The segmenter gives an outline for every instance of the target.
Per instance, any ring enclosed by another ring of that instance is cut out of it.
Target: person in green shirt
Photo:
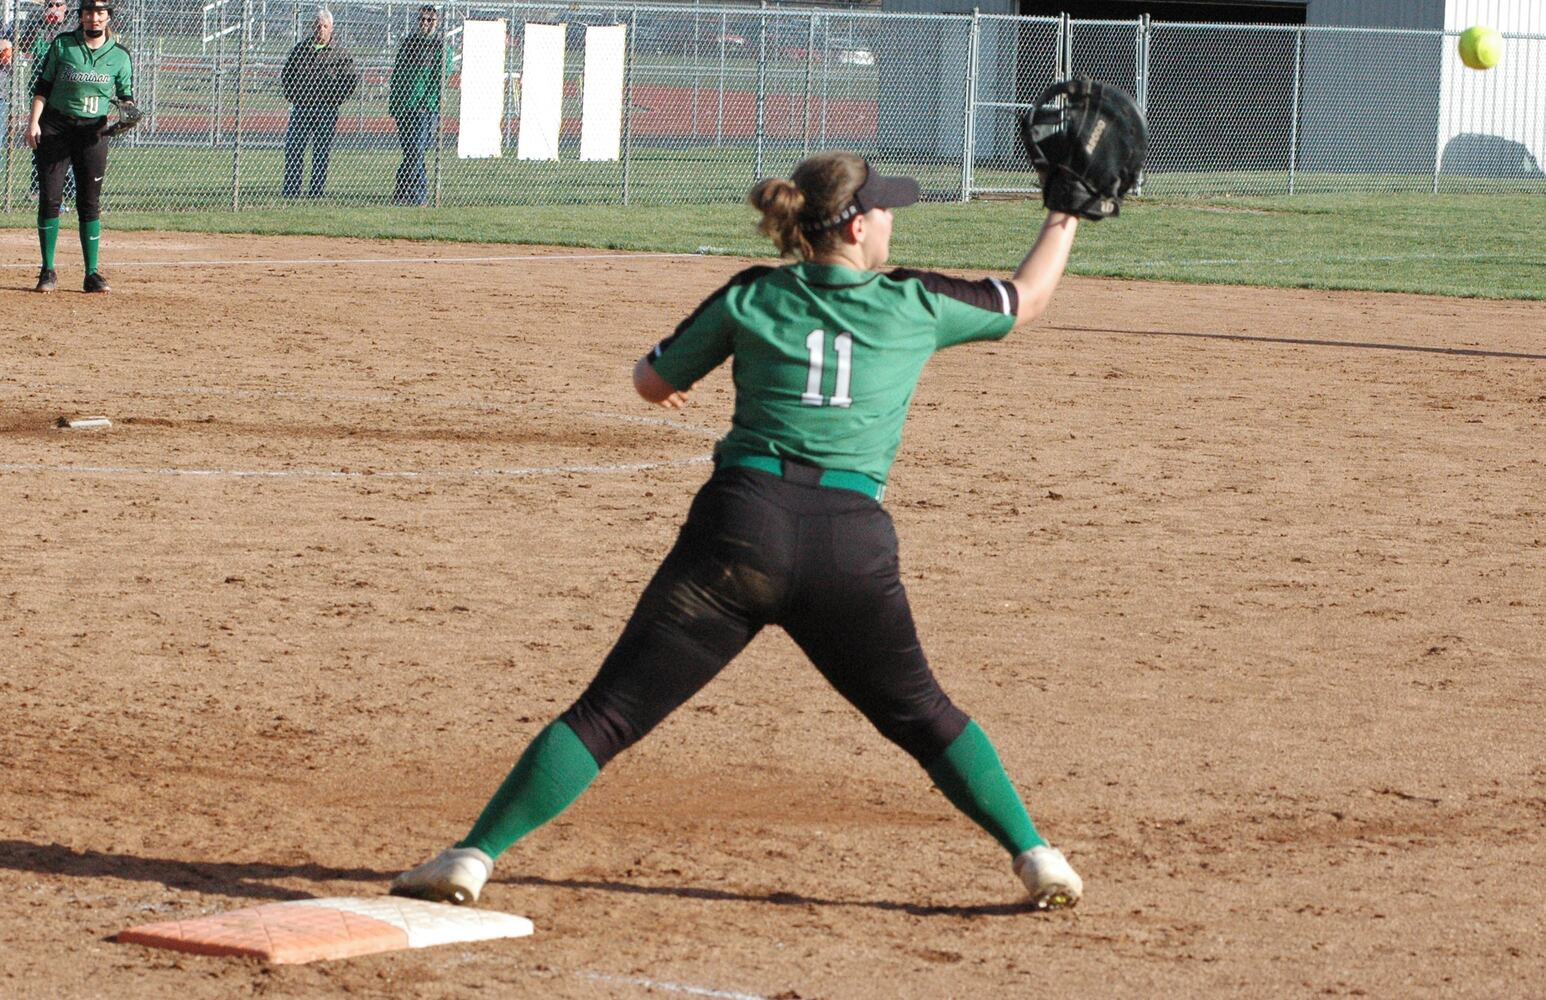
[[[41,69],[49,48],[58,35],[66,31],[67,0],[44,0],[42,18],[28,21],[28,28],[20,43],[27,51],[31,59],[31,70],[27,85],[27,93],[31,93],[37,74]],[[65,186],[63,190],[63,203],[73,203],[76,196],[74,174],[67,171]],[[35,194],[39,191],[39,180],[35,161],[31,170],[30,190]]]
[[[392,201],[397,204],[424,205],[428,200],[428,180],[425,163],[426,153],[434,135],[439,117],[443,76],[448,68],[448,54],[438,33],[439,11],[433,4],[420,6],[417,30],[406,37],[398,50],[389,82],[389,111],[396,123],[403,155],[396,177]]]
[[[79,29],[58,36],[49,47],[34,82],[31,115],[27,135],[40,179],[38,224],[42,263],[35,290],[49,293],[56,289],[55,253],[65,176],[72,169],[77,181],[77,212],[86,273],[83,285],[85,292],[108,292],[109,286],[98,267],[101,227],[100,196],[106,169],[109,140],[103,133],[113,104],[133,114],[133,77],[130,53],[113,38],[109,27],[113,9],[107,0],[82,0]]]
[[[42,61],[54,39],[65,30],[65,25],[68,5],[66,0],[44,0],[43,16],[37,20],[36,25],[25,37],[23,45],[34,60],[34,70],[41,68]]]
[[[634,367],[634,386],[645,401],[681,407],[694,383],[729,359],[736,398],[730,430],[716,447],[716,470],[695,497],[680,533],[588,689],[531,742],[463,840],[393,880],[393,894],[460,903],[475,902],[500,853],[566,808],[609,762],[702,688],[768,624],[782,627],[835,689],[922,767],[945,797],[998,841],[1036,908],[1072,907],[1082,895],[1083,883],[1066,858],[1039,835],[985,731],[943,693],[924,656],[900,574],[897,535],[881,500],[919,376],[934,351],[968,342],[999,339],[1043,313],[1065,269],[1079,219],[1050,211],[1033,245],[1011,278],[971,280],[912,270],[879,271],[888,258],[894,208],[913,204],[920,194],[915,179],[880,175],[853,153],[828,151],[801,162],[790,179],[763,180],[749,195],[763,231],[794,264],[749,268],[715,292]]]

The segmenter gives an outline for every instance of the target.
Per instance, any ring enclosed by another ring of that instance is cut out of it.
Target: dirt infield
[[[10,317],[0,378],[0,698],[4,712],[0,826],[0,997],[541,997],[1542,996],[1546,848],[1546,306],[1382,295],[1242,290],[1071,279],[1039,329],[936,357],[923,380],[888,497],[924,642],[947,689],[993,736],[1041,827],[1086,876],[1086,903],[1069,914],[1024,913],[1006,859],[820,681],[782,634],[769,634],[649,740],[617,761],[571,811],[505,856],[484,905],[532,917],[535,938],[292,967],[176,955],[110,941],[129,925],[305,896],[381,894],[390,876],[461,834],[524,742],[581,690],[673,535],[730,404],[728,373],[711,376],[683,417],[645,408],[628,386],[631,361],[744,261],[516,248],[111,233],[104,242],[111,298],[81,296],[75,248],[62,239],[61,294],[33,296],[30,233],[1,234]],[[110,416],[109,431],[52,430],[61,414]]]

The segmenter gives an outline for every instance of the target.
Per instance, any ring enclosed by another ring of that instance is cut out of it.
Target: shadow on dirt
[[[0,840],[0,869],[82,878],[111,878],[160,884],[176,890],[276,901],[314,898],[318,893],[266,884],[264,880],[299,879],[321,882],[336,880],[383,884],[394,873],[362,868],[333,868],[312,863],[282,864],[243,862],[192,862],[86,850],[80,852],[60,844],[42,845],[20,840]]]
[[[973,905],[929,905],[891,900],[835,899],[815,897],[786,892],[756,894],[689,886],[645,886],[621,882],[572,879],[549,879],[537,876],[516,876],[494,880],[504,884],[657,896],[670,896],[689,899],[750,903],[764,903],[782,906],[852,907],[901,912],[916,916],[952,916],[957,917],[1020,916],[1037,911],[1026,902]]]
[[[319,893],[267,884],[266,880],[303,879],[313,882],[343,881],[379,884],[367,894],[384,891],[387,880],[397,873],[365,868],[335,868],[312,863],[282,864],[251,862],[191,862],[88,850],[78,851],[57,843],[44,845],[18,840],[0,840],[0,869],[76,878],[110,878],[159,884],[177,890],[272,901],[284,901],[315,898]],[[978,917],[1022,915],[1036,911],[1029,904],[1018,902],[972,905],[931,905],[891,900],[821,898],[786,892],[759,894],[691,886],[648,886],[615,881],[546,878],[538,876],[495,878],[501,884],[568,890],[596,891],[714,901],[770,904],[780,906],[854,907],[924,916]]]

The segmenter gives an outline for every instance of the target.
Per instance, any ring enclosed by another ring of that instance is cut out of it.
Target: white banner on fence
[[[465,20],[463,26],[463,58],[461,76],[459,124],[457,152],[460,158],[500,157],[502,153],[501,127],[505,96],[506,21],[499,19],[490,21]]]
[[[524,26],[524,36],[520,123],[518,138],[518,160],[557,160],[562,116],[563,72],[566,26],[562,24],[541,24],[528,22]]]
[[[626,25],[618,24],[609,26],[591,26],[586,29],[585,63],[583,80],[582,125],[580,160],[619,160],[623,103],[624,63],[626,48]]]

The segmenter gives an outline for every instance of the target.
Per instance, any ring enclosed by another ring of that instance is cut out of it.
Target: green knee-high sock
[[[926,771],[936,785],[955,806],[989,833],[1014,857],[1033,847],[1047,843],[1035,828],[1020,797],[1007,775],[992,742],[974,720],[965,729]]]
[[[467,836],[455,846],[479,848],[494,859],[518,840],[558,815],[584,791],[600,772],[595,759],[572,729],[563,721],[554,721],[532,741],[483,811]]]
[[[82,248],[86,273],[90,274],[98,272],[100,239],[102,224],[100,219],[81,223],[80,230],[80,240]]]
[[[48,219],[40,219],[38,225],[39,237],[42,260],[42,269],[53,269],[55,265],[55,258],[60,222],[59,216]]]

